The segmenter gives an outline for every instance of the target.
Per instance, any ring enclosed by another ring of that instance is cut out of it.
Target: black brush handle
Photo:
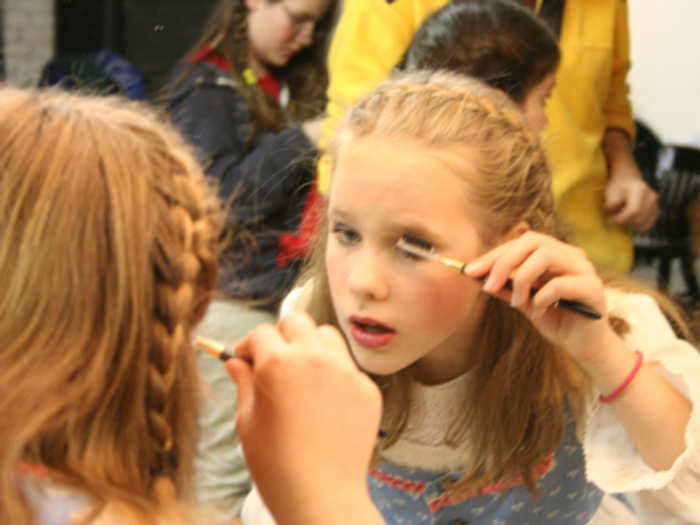
[[[594,309],[578,301],[564,299],[560,299],[551,306],[560,309],[570,311],[591,319],[601,319],[602,315]],[[504,286],[505,289],[512,290],[513,286],[512,280],[508,279]],[[537,293],[538,289],[532,288],[530,291],[530,297],[534,296]],[[487,274],[476,279],[483,282],[488,276]],[[463,274],[464,267],[463,266],[462,272]]]

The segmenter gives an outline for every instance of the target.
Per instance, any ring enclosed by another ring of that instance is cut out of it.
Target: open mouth
[[[375,348],[387,345],[394,337],[396,333],[394,329],[370,319],[353,316],[350,318],[351,326],[351,336],[355,341],[364,346]]]
[[[370,333],[385,333],[392,332],[394,331],[385,326],[380,324],[374,323],[352,322],[360,329],[366,331]]]

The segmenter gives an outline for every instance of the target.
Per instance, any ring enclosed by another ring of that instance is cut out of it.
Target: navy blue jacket
[[[191,69],[174,90],[168,106],[171,116],[189,142],[196,147],[207,176],[216,180],[220,197],[227,207],[227,232],[229,238],[223,254],[221,279],[219,288],[226,296],[261,301],[267,308],[274,309],[296,279],[300,263],[299,259],[287,260],[282,266],[278,261],[280,253],[279,237],[283,232],[297,232],[307,192],[313,180],[313,168],[316,151],[298,124],[289,126],[279,133],[265,133],[257,136],[248,144],[251,123],[249,109],[231,76],[210,64],[202,62],[177,66],[171,78],[177,79]]]

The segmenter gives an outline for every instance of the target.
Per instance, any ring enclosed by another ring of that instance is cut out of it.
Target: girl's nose
[[[363,253],[357,258],[348,278],[348,285],[351,292],[356,296],[365,300],[369,299],[374,300],[382,300],[387,298],[389,293],[389,288],[388,283],[384,276],[384,272],[376,255],[369,253]]]
[[[313,42],[314,25],[314,21],[307,21],[299,26],[297,32],[297,41],[301,47],[308,47]]]

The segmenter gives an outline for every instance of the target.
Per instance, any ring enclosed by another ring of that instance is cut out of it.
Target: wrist
[[[583,359],[579,359],[579,364],[589,377],[595,390],[606,396],[616,391],[629,377],[631,372],[638,363],[638,355],[628,347],[620,337],[613,332],[605,338],[598,347],[601,351],[590,353]]]
[[[606,404],[611,402],[620,397],[637,375],[643,363],[643,354],[639,351],[635,351],[636,359],[637,359],[634,366],[630,371],[626,378],[612,391],[606,394],[599,394],[599,402]]]
[[[626,131],[616,128],[608,128],[605,133],[603,140],[602,148],[608,165],[609,175],[613,175],[617,172],[617,168],[625,166],[636,166],[633,154],[631,141],[629,136]]]

